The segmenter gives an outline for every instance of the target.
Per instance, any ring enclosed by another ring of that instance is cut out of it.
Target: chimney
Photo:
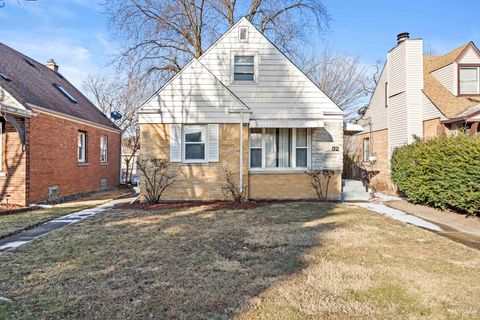
[[[56,72],[58,72],[59,67],[54,60],[55,59],[49,59],[46,64],[47,67]]]
[[[408,39],[409,39],[409,33],[407,32],[402,32],[397,35],[397,43],[399,44],[404,41]]]

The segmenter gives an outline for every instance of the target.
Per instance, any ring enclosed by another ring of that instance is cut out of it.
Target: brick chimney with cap
[[[58,72],[59,67],[54,60],[55,59],[49,59],[46,64],[47,67],[56,72]]]

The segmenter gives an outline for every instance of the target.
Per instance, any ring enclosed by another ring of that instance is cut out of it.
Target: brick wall
[[[14,127],[10,123],[3,121],[2,124],[3,128],[3,132],[1,137],[3,146],[2,155],[2,161],[0,173],[0,200],[3,204],[8,198],[8,202],[23,205],[27,205],[27,198],[26,171],[27,161],[26,151],[22,147],[19,135]],[[17,120],[23,127],[25,124],[24,119],[17,118]]]
[[[81,192],[100,190],[100,179],[107,179],[109,187],[115,187],[119,184],[120,164],[120,133],[81,123],[41,112],[36,110],[37,115],[31,118],[28,134],[29,140],[29,176],[30,202],[32,203],[48,199],[48,186],[58,186],[60,197]],[[87,132],[87,164],[79,164],[77,160],[77,138],[79,129]],[[108,140],[108,164],[100,164],[100,135],[106,135]]]
[[[423,121],[423,136],[425,140],[427,140],[438,136],[443,134],[443,126],[440,121],[440,119],[436,118],[438,119],[435,119]]]
[[[229,168],[234,174],[237,184],[239,180],[239,157],[240,155],[239,144],[240,139],[239,124],[219,124],[219,162],[212,162],[205,164],[192,164],[172,163],[171,168],[177,170],[178,174],[176,181],[170,188],[166,190],[162,198],[164,200],[222,200],[226,199],[222,189],[225,179],[224,168]],[[170,129],[170,124],[141,124],[141,159],[160,158],[169,159]],[[244,167],[243,171],[244,175],[244,184],[247,185],[248,171],[248,127],[244,125]],[[143,195],[145,191],[145,186],[144,179],[142,176],[141,191]]]
[[[219,124],[220,155],[219,162],[213,162],[206,164],[192,164],[172,163],[171,167],[179,173],[173,186],[166,190],[163,196],[163,200],[222,200],[226,199],[222,190],[222,186],[225,181],[224,168],[230,168],[233,172],[238,184],[239,168],[239,124]],[[303,173],[277,173],[273,174],[253,173],[248,174],[248,153],[249,147],[248,126],[244,125],[244,182],[250,193],[250,198],[303,199],[313,199],[317,197],[308,176]],[[158,158],[169,159],[170,129],[170,124],[141,124],[141,159]],[[336,152],[331,152],[331,145],[337,145],[341,148],[343,142],[341,124],[332,131],[328,139],[319,134],[316,142],[317,147],[324,148],[328,156],[321,158],[317,156],[317,164],[321,163],[323,167],[328,166],[335,157],[341,157],[341,149]],[[330,190],[331,200],[340,198],[341,175],[337,174],[330,182]],[[141,191],[143,195],[145,184],[142,176]],[[331,134],[335,137],[332,141]],[[341,160],[339,165],[341,169]]]
[[[380,172],[372,179],[371,184],[375,190],[382,191],[391,194],[395,194],[397,191],[396,187],[391,179],[389,172],[390,164],[390,160],[388,156],[388,129],[359,134],[358,137],[357,155],[358,159],[363,160],[363,139],[370,138],[370,155],[374,155],[377,156],[377,161],[373,164],[365,164],[365,168],[368,170],[377,170]]]
[[[314,188],[311,184],[310,177],[303,173],[250,173],[249,178],[249,194],[251,199],[318,199]],[[341,173],[337,173],[330,179],[329,186],[328,199],[333,200],[339,200],[341,197]],[[326,181],[323,180],[322,186],[326,189]]]

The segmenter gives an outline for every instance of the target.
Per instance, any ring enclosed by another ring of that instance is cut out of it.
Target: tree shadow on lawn
[[[59,318],[91,318],[118,317],[123,318],[228,319],[250,307],[254,298],[287,275],[297,272],[306,266],[304,255],[311,248],[322,244],[322,234],[339,226],[324,219],[327,214],[334,212],[342,213],[345,209],[329,203],[281,203],[249,210],[229,210],[211,211],[208,206],[159,211],[113,210],[92,220],[87,220],[47,236],[43,239],[4,255],[0,268],[7,271],[0,279],[0,294],[9,295],[14,301],[11,307],[19,319],[30,315]]]

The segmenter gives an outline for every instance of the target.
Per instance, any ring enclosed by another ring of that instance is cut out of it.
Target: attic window
[[[30,66],[35,68],[35,66],[30,60],[26,59],[24,59],[25,62],[30,65]]]
[[[53,84],[56,89],[58,90],[73,103],[77,103],[77,100],[68,92],[60,85],[58,84]]]
[[[240,27],[239,30],[239,41],[242,42],[248,42],[248,27]]]
[[[0,72],[0,77],[9,82],[14,80],[13,79],[13,78],[8,75],[4,73]]]

